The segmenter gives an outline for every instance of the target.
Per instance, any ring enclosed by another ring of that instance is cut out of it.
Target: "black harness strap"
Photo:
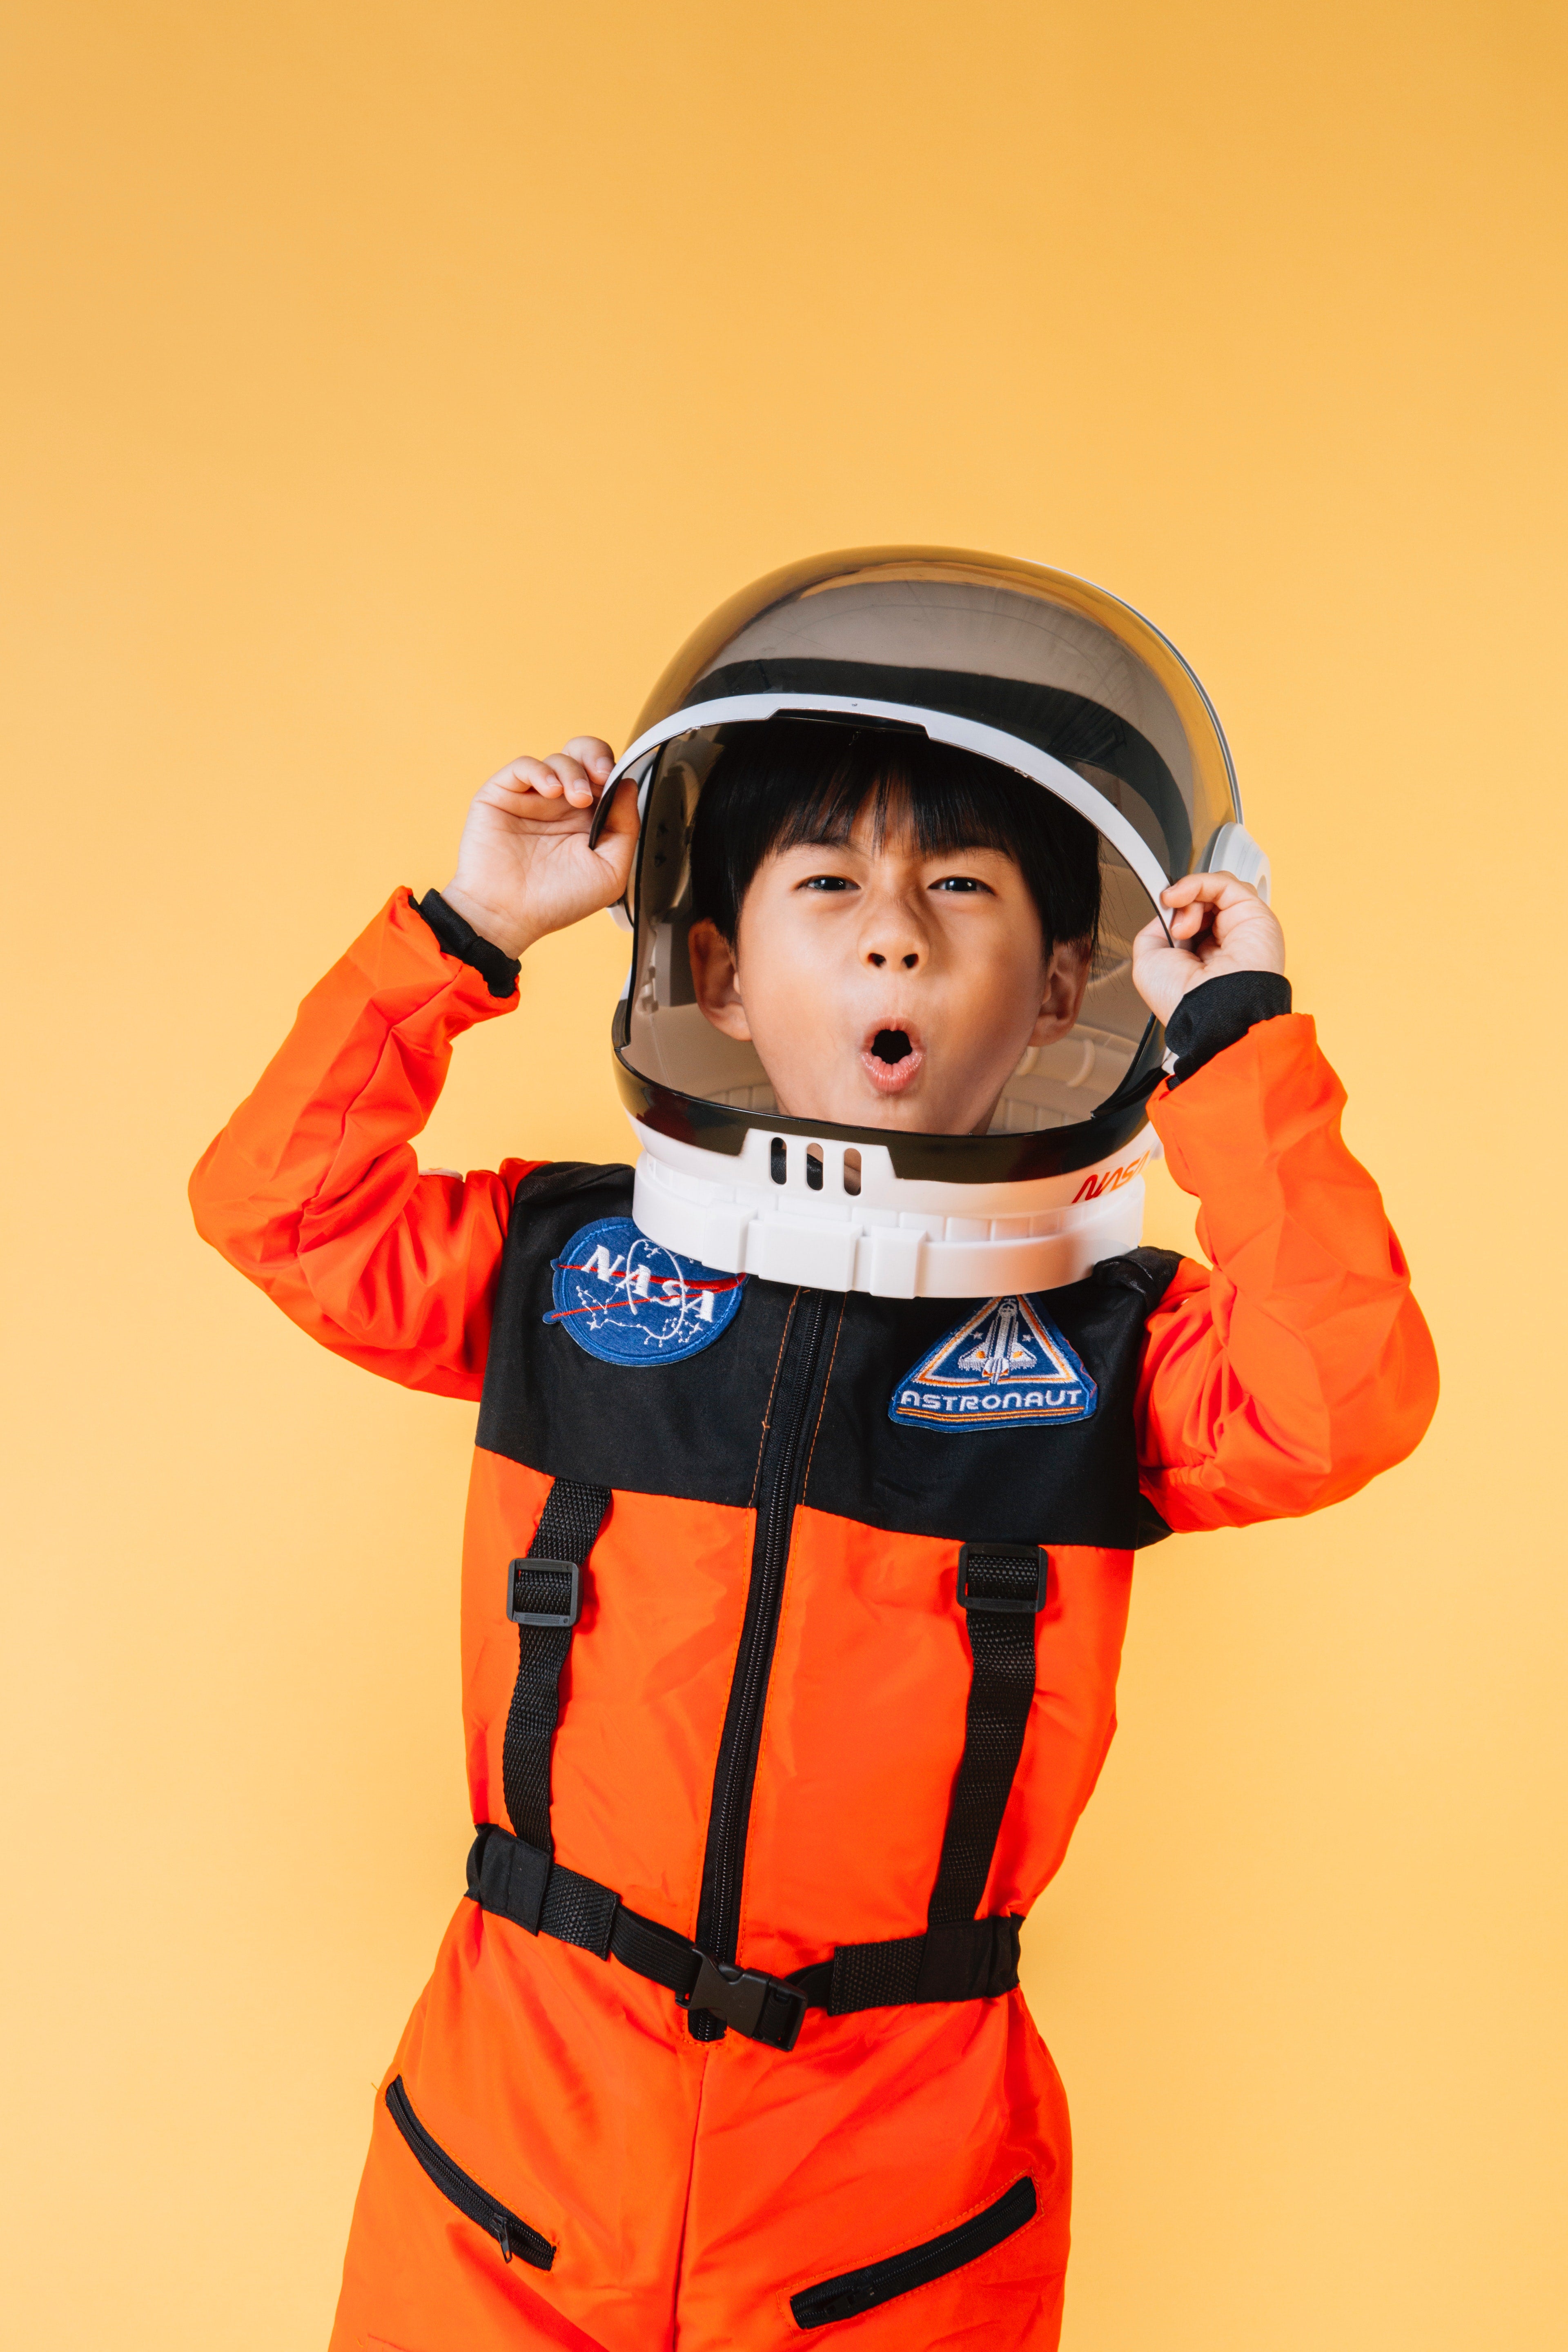
[[[1012,1916],[977,1917],[1035,1693],[1037,1614],[1045,1606],[1048,1557],[1040,1546],[964,1545],[959,1553],[958,1598],[965,1612],[973,1663],[963,1744],[924,1934],[836,1948],[833,1958],[779,1979],[715,1960],[688,1937],[627,1909],[612,1890],[555,1861],[550,1836],[550,1749],[559,1714],[558,1683],[578,1613],[581,1569],[609,1506],[608,1489],[560,1479],[553,1485],[528,1557],[510,1563],[509,1612],[520,1625],[520,1666],[503,1748],[503,1786],[516,1836],[491,1823],[479,1826],[468,1858],[468,1894],[485,1910],[622,1964],[752,2039],[782,2051],[793,2048],[807,2007],[844,2014],[870,2008],[994,1998],[1016,1987],[1021,1920]]]
[[[1036,1619],[1047,1598],[1047,1554],[1037,1545],[967,1545],[960,1548],[958,1599],[965,1612],[973,1662],[963,1745],[927,1921],[931,1931],[970,1923],[978,1913],[1022,1746],[1034,1694],[1036,1665]]]
[[[1036,1682],[1036,1619],[1047,1597],[1047,1554],[1039,1545],[969,1544],[960,1549],[957,1592],[965,1613],[972,1659],[963,1750],[954,1781],[925,1934],[836,1948],[832,1962],[795,1973],[794,1982],[816,1984],[814,1996],[835,2015],[886,2006],[992,1998],[1016,1986],[1021,1920],[1012,1916],[978,1917],[1003,1817],[1019,1759]]]
[[[535,1923],[543,1899],[551,1853],[551,1749],[559,1717],[559,1685],[580,1611],[582,1570],[610,1506],[609,1488],[558,1477],[551,1487],[529,1553],[508,1567],[508,1615],[519,1627],[519,1666],[504,1737],[502,1777],[506,1805],[521,1848],[543,1856],[533,1901]]]

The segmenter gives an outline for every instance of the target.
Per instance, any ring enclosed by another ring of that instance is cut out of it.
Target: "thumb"
[[[1166,1023],[1182,995],[1194,960],[1172,943],[1163,922],[1155,918],[1135,934],[1132,943],[1132,978],[1135,988],[1152,1013],[1163,1024]]]
[[[607,870],[608,878],[614,881],[616,896],[623,894],[629,879],[632,859],[639,829],[637,803],[637,784],[629,773],[621,778],[611,799],[602,832],[593,853]]]
[[[1131,942],[1132,960],[1134,971],[1150,957],[1169,950],[1173,944],[1163,920],[1157,914],[1136,932]]]

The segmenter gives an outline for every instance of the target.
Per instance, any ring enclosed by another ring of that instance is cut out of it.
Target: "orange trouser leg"
[[[532,2267],[445,2196],[378,2097],[372,2146],[355,2211],[331,2352],[504,2352],[539,2345],[583,2352],[768,2352],[840,2336],[838,2324],[804,2332],[789,2305],[800,2290],[896,2255],[960,2225],[1028,2177],[1038,2204],[1034,2219],[970,2263],[846,2323],[865,2352],[984,2345],[987,2352],[1054,2352],[1068,2239],[1069,2157],[1066,2107],[1055,2071],[1017,1993],[992,2002],[872,2012],[839,2020],[809,2012],[794,2053],[772,2053],[732,2033],[715,2044],[695,2043],[669,1994],[623,1969],[462,1905],[392,2067],[425,2131],[486,2193],[554,2247],[551,2268]]]
[[[991,2352],[1053,2352],[1058,2339],[1068,2232],[1071,2145],[1061,2084],[1017,1991],[1003,2000],[828,2019],[810,2014],[795,2053],[780,2057],[731,2036],[718,2045],[704,2092],[678,2304],[679,2352],[713,2352],[735,2345],[755,2352],[847,2341],[859,2352],[915,2352],[915,2347],[983,2347]],[[803,2332],[789,2310],[792,2294],[926,2243],[992,2204],[1026,2175],[1035,2184],[1036,2218],[976,2260],[849,2320]]]
[[[572,2323],[550,2302],[548,2283],[517,2259],[505,2264],[496,2243],[442,2201],[417,2168],[382,2100],[378,2098],[370,2151],[357,2200],[337,2317],[331,2340],[331,2352],[442,2352],[460,2347],[484,2352],[505,2346],[520,2352],[610,2352],[604,2340]]]
[[[455,2207],[424,2170],[378,2095],[370,2154],[356,2205],[331,2352],[389,2344],[404,2352],[515,2352],[538,2344],[584,2352],[663,2352],[674,2343],[674,2298],[706,2048],[691,2040],[668,1993],[621,1968],[492,1918],[465,1900],[449,1926],[431,1981],[405,2032],[388,2077],[400,2077],[417,2120],[454,2164],[557,2250],[550,2272],[504,2258],[497,2240]]]

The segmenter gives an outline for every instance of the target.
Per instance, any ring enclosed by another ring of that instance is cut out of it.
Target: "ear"
[[[711,920],[704,919],[691,925],[689,935],[689,965],[697,1002],[709,1023],[726,1035],[748,1043],[752,1037],[739,991],[738,973],[733,950]]]
[[[1078,1022],[1091,968],[1092,956],[1082,942],[1057,943],[1047,964],[1040,1011],[1030,1034],[1029,1044],[1034,1046],[1051,1043],[1067,1034]]]

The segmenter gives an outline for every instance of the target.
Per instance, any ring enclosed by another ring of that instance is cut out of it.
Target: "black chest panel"
[[[1103,1262],[1083,1282],[1040,1296],[1037,1304],[1097,1385],[1097,1408],[1088,1418],[1045,1425],[913,1426],[889,1421],[889,1402],[914,1366],[984,1302],[945,1299],[891,1300],[848,1293],[837,1306],[832,1362],[804,1496],[806,1505],[891,1531],[971,1541],[1030,1539],[1120,1549],[1157,1539],[1166,1530],[1139,1496],[1133,1403],[1144,1326],[1180,1263],[1173,1253],[1142,1249]],[[479,1445],[552,1476],[743,1508],[753,1501],[763,1433],[795,1291],[788,1286],[748,1278],[734,1318],[711,1345],[679,1360],[643,1365],[605,1361],[586,1351],[562,1324],[544,1322],[552,1304],[552,1262],[580,1230],[598,1219],[631,1216],[631,1169],[555,1163],[531,1173],[519,1187],[508,1231],[478,1433]]]

